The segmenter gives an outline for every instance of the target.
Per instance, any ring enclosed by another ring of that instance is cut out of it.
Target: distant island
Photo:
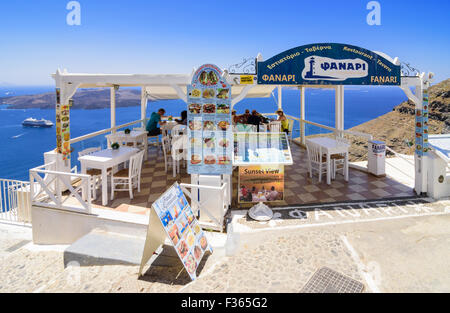
[[[0,105],[8,105],[8,109],[30,109],[34,108],[47,109],[55,109],[56,97],[55,93],[44,93],[42,94],[30,95],[14,96],[4,97],[0,98]],[[74,102],[73,109],[95,109],[110,108],[110,89],[104,88],[99,89],[78,89],[73,98]],[[116,106],[121,107],[140,106],[140,90],[136,89],[124,88],[116,92]]]

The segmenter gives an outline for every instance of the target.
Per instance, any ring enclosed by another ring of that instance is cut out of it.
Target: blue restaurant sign
[[[257,63],[257,72],[258,84],[289,85],[400,85],[400,65],[395,65],[390,61],[376,53],[362,48],[350,45],[334,43],[321,43],[301,46],[283,52],[265,61]]]

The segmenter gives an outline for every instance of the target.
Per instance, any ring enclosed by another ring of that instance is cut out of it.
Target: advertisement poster
[[[416,153],[419,157],[427,154],[429,148],[428,137],[428,91],[424,89],[423,94],[423,110],[416,110],[416,120],[415,118],[416,126],[416,136],[415,140],[416,148]]]
[[[239,180],[238,199],[239,203],[269,202],[284,201],[284,165],[268,165],[266,166],[239,166]]]
[[[61,105],[60,90],[56,88],[56,97],[57,101],[56,110],[56,128],[57,148],[57,152],[63,155],[63,160],[67,160],[70,159],[71,150],[70,141],[70,110],[69,105]]]
[[[172,187],[163,194],[159,199],[154,202],[152,206],[159,218],[177,253],[185,268],[193,281],[197,278],[196,270],[205,252],[208,250],[212,253],[212,249],[208,242],[206,237],[184,195],[177,182]]]
[[[188,98],[188,136],[189,140],[188,157],[188,174],[231,174],[232,170],[232,140],[231,117],[231,87],[222,76],[221,70],[215,65],[207,64],[200,67],[193,76],[192,84],[187,86]]]
[[[288,140],[285,133],[245,133],[235,133],[233,161],[235,166],[258,164],[275,164],[292,165],[293,162]]]

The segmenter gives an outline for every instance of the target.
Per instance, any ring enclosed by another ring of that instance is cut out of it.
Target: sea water
[[[21,125],[22,121],[29,117],[42,118],[55,122],[55,110],[29,109],[8,109],[6,105],[0,105],[0,178],[23,180],[29,181],[29,169],[44,164],[43,153],[54,149],[56,145],[55,127],[49,128],[26,128]],[[345,125],[346,129],[371,120],[392,110],[394,106],[406,100],[404,93],[397,87],[353,87],[345,87]],[[334,90],[320,89],[306,89],[306,119],[318,123],[333,127],[335,123]],[[110,127],[110,109],[103,109],[89,110],[71,109],[71,138],[77,137]],[[251,110],[255,109],[262,113],[271,113],[276,111],[278,98],[276,92],[270,98],[245,99],[237,104],[235,108],[239,115],[247,109]],[[182,100],[149,101],[147,115],[160,108],[166,108],[166,115],[179,116],[181,111],[186,109],[186,105]],[[300,98],[299,91],[294,89],[283,89],[283,108],[286,114],[299,117],[300,113]],[[6,92],[10,95],[20,95],[53,92],[54,87],[0,87],[0,97],[5,97]],[[116,109],[116,120],[117,125],[140,119],[140,107],[120,107]],[[101,145],[105,147],[106,141],[103,135],[84,142],[73,144],[75,151],[72,160],[72,166],[77,165],[77,151],[90,146]],[[306,129],[307,135],[325,132],[321,128],[308,125]],[[299,135],[299,126],[297,122],[294,126],[294,137]]]

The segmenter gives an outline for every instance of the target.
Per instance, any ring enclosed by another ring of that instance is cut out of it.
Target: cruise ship
[[[43,119],[39,120],[35,119],[30,117],[30,118],[25,119],[22,123],[23,126],[30,127],[51,127],[54,125],[51,121]]]

